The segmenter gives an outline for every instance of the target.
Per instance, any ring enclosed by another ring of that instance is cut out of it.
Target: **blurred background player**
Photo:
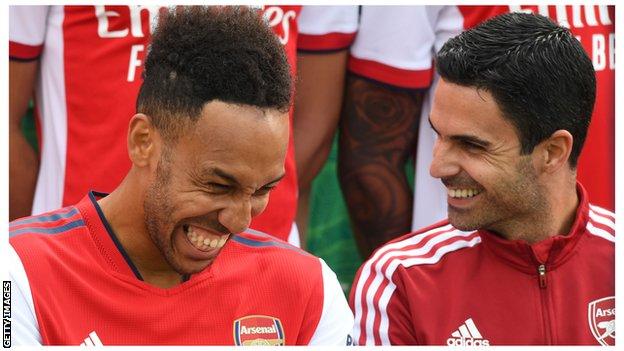
[[[410,230],[411,226],[412,200],[408,165],[411,160],[418,134],[418,126],[424,95],[433,81],[432,56],[447,38],[461,31],[461,18],[455,7],[433,6],[359,6],[351,9],[359,14],[356,32],[349,53],[344,98],[340,120],[338,158],[338,171],[341,187],[349,212],[351,224],[361,257],[367,257],[379,245]],[[301,164],[308,163],[307,180],[300,179],[300,188],[309,184],[308,180],[318,172],[315,166],[325,160],[338,119],[335,105],[325,114],[330,122],[322,125],[323,135],[308,135],[309,139],[295,138]],[[316,75],[301,71],[299,84],[306,88],[314,85]],[[309,95],[297,96],[296,115],[300,105],[308,99]],[[302,129],[301,134],[305,134],[310,128]],[[314,136],[318,143],[311,146]],[[303,196],[300,203],[306,200]]]
[[[110,191],[118,184],[131,165],[124,147],[128,121],[117,116],[130,116],[135,108],[133,101],[137,94],[152,21],[160,8],[156,6],[14,6],[10,7],[9,53],[10,57],[10,218],[40,213],[78,201],[86,190]],[[267,6],[262,9],[264,17],[283,44],[294,74],[296,70],[296,45],[299,32],[298,21],[303,21],[305,28],[317,36],[341,31],[353,21],[347,16],[342,16],[340,7],[311,8],[311,19],[301,19],[300,15],[306,16],[301,6]],[[297,245],[299,238],[294,221],[297,198],[297,184],[292,137],[291,133],[286,164],[286,176],[273,192],[268,208],[250,226]],[[40,150],[39,155],[27,144],[19,125],[34,92],[35,112]],[[310,49],[333,50],[332,41],[318,41],[322,46],[307,45]]]

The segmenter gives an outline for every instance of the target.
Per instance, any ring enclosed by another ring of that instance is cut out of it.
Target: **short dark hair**
[[[517,129],[521,143],[523,155],[532,152],[535,146],[558,130],[565,129],[573,135],[573,145],[569,161],[570,167],[575,168],[587,134],[595,99],[595,74],[592,63],[578,40],[565,28],[557,25],[547,18],[539,15],[520,13],[508,13],[493,18],[447,41],[436,57],[436,69],[445,81],[464,86],[473,86],[491,93],[504,115]]]
[[[197,121],[204,105],[214,100],[263,108],[273,108],[285,113],[289,109],[292,92],[292,79],[288,62],[283,48],[277,37],[263,19],[259,10],[241,6],[180,6],[163,9],[160,13],[144,65],[143,80],[137,101],[137,112],[149,115],[155,126],[167,140],[175,140],[183,127]]]

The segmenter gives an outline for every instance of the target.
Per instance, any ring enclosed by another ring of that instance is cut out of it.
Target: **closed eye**
[[[232,186],[228,185],[219,183],[216,183],[212,182],[214,183],[209,183],[207,184],[208,188],[212,191],[219,192],[226,192],[230,190]]]
[[[254,193],[255,196],[262,196],[267,194],[276,187],[274,185],[272,186],[266,186],[261,188]]]
[[[466,140],[460,140],[461,143],[465,148],[477,150],[485,150],[485,147],[482,145]]]

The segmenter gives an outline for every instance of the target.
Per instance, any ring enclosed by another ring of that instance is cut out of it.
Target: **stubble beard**
[[[144,218],[147,230],[152,241],[168,264],[173,270],[182,275],[188,274],[176,259],[172,244],[173,234],[174,227],[167,223],[167,218],[174,210],[170,203],[169,189],[171,178],[171,172],[169,162],[166,160],[167,156],[163,155],[160,160],[156,172],[156,178],[147,190],[144,202]],[[171,226],[171,232],[165,231]]]
[[[485,191],[477,207],[469,209],[459,209],[448,206],[448,212],[449,222],[456,228],[463,231],[469,231],[483,229],[491,231],[509,239],[518,239],[507,234],[516,233],[532,224],[542,221],[548,212],[548,204],[546,200],[545,193],[537,181],[537,175],[531,164],[530,157],[519,161],[516,171],[516,176],[509,181],[502,180],[499,184]]]

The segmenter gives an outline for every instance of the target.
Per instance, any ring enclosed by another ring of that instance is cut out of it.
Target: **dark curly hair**
[[[142,85],[137,100],[137,112],[150,116],[154,125],[163,135],[166,141],[176,140],[183,128],[198,120],[204,104],[216,100],[228,103],[248,105],[265,109],[270,108],[285,112],[289,109],[293,87],[289,65],[283,48],[276,36],[262,18],[259,10],[242,6],[181,6],[163,9],[160,13],[145,62]]]
[[[436,68],[444,81],[466,86],[473,86],[490,92],[506,117],[517,128],[524,155],[532,152],[535,146],[560,129],[569,131],[573,137],[573,145],[569,161],[570,167],[575,168],[586,137],[592,114],[596,92],[595,72],[591,61],[578,40],[565,28],[557,25],[547,18],[539,15],[520,13],[510,13],[495,17],[447,41],[436,57]]]

